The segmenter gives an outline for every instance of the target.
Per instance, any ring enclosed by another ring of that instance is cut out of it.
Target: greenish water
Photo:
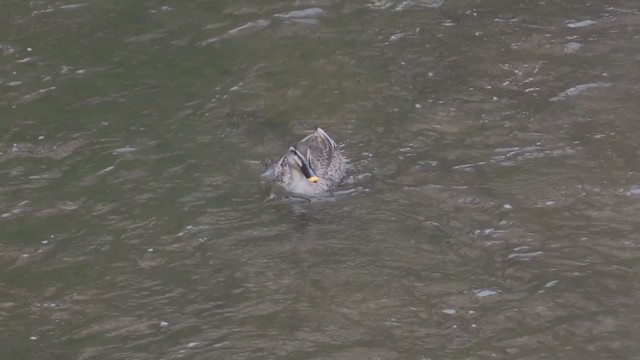
[[[640,6],[637,2],[416,0],[176,1],[36,1],[0,0],[0,337],[0,359],[639,359],[640,249],[640,122]],[[330,132],[350,159],[348,178],[336,197],[305,203],[292,201],[260,176],[267,161],[275,159],[316,124]]]

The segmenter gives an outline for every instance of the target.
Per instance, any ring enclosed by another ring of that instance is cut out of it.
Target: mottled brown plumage
[[[345,173],[345,159],[337,145],[322,129],[317,128],[315,132],[299,141],[279,160],[274,169],[274,179],[289,192],[307,195],[317,195],[339,184]]]

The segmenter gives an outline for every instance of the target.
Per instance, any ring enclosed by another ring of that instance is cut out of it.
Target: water
[[[564,2],[271,0],[267,1],[126,1],[58,2],[0,0],[0,107],[0,354],[8,359],[640,359],[639,333],[640,207],[639,122],[640,7],[636,1]],[[351,161],[347,182],[334,197],[310,202],[292,200],[260,176],[268,159],[275,159],[316,124],[340,142]]]

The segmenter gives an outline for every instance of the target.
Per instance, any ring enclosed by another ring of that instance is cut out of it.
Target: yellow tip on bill
[[[315,176],[312,176],[307,179],[310,182],[315,183],[319,181],[319,177]]]

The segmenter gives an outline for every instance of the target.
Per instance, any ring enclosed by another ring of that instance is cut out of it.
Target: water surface
[[[166,1],[0,1],[0,110],[0,353],[8,359],[639,359],[640,183],[640,102],[640,6],[634,1],[583,2],[426,0]],[[339,195],[314,202],[292,201],[260,176],[265,166],[316,125],[321,126],[341,144],[350,161],[348,178]]]

